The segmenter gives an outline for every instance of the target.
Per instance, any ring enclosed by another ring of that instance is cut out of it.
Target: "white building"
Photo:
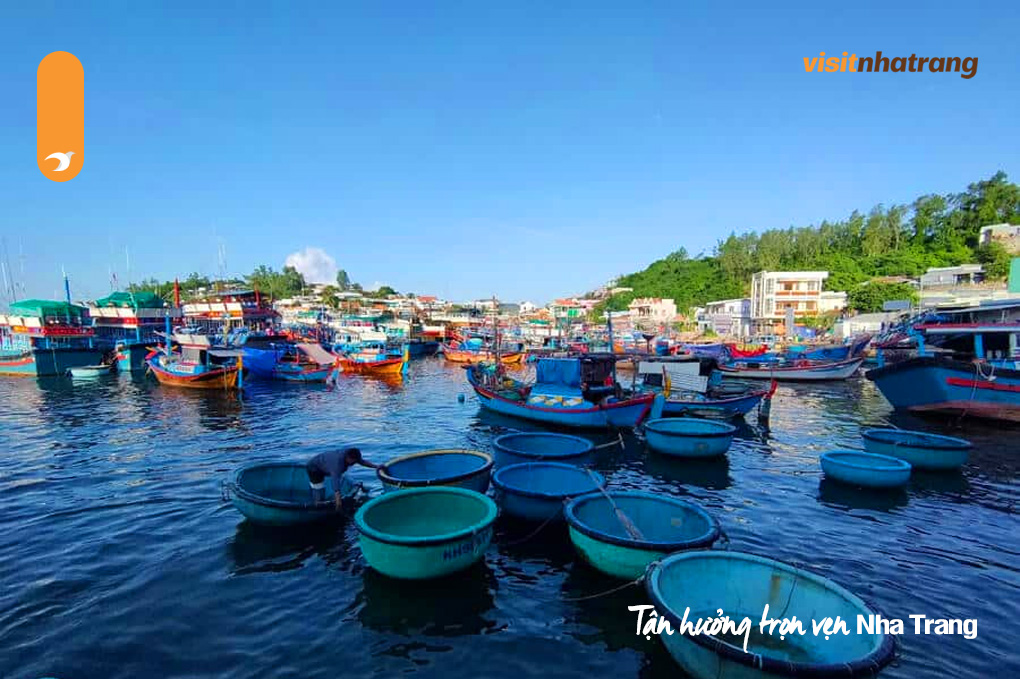
[[[748,297],[731,299],[708,302],[703,309],[698,311],[696,316],[699,328],[703,331],[709,329],[719,335],[744,338],[750,333],[750,321],[751,301]]]
[[[876,335],[897,322],[904,313],[900,311],[861,314],[837,321],[833,328],[833,334],[836,339],[844,339],[865,333]]]
[[[668,324],[674,322],[677,317],[677,308],[674,300],[658,298],[637,298],[628,305],[632,321],[638,324]]]
[[[529,301],[525,301],[520,304],[519,312],[523,315],[532,314],[536,312],[538,308],[535,304]]]
[[[822,291],[819,297],[818,306],[819,314],[824,314],[836,312],[841,312],[847,308],[847,302],[848,296],[846,292],[840,291]]]
[[[815,316],[821,313],[821,299],[823,283],[828,277],[828,271],[787,272],[775,272],[761,271],[752,276],[751,309],[752,333],[761,335],[793,332],[784,326],[788,309],[792,311],[794,318]]]

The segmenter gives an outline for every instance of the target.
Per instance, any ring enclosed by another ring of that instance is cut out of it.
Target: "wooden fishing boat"
[[[483,452],[463,449],[439,449],[424,451],[394,458],[378,468],[377,473],[385,491],[434,486],[450,486],[464,488],[482,493],[488,489],[493,461],[491,456]]]
[[[324,489],[319,499],[312,494],[305,465],[291,462],[259,463],[245,466],[237,470],[227,488],[232,503],[239,512],[252,522],[266,525],[287,526],[310,523],[333,519],[343,516],[336,511],[332,481],[328,476],[324,481]],[[350,497],[357,493],[360,486],[346,480],[340,491],[342,496]]]
[[[785,635],[762,633],[757,624],[767,606],[772,616],[807,621],[838,613],[844,620],[871,619],[877,614],[858,597],[833,582],[808,571],[774,560],[742,552],[698,550],[669,555],[651,566],[644,579],[647,593],[658,614],[669,621],[675,633],[659,635],[667,650],[684,672],[695,679],[735,679],[792,677],[873,677],[893,659],[895,645],[892,636],[879,631],[845,635]],[[696,634],[680,631],[684,619],[694,624],[710,616],[715,617],[720,609],[737,624],[746,616],[754,621],[749,632],[746,652],[743,646],[744,636]]]
[[[731,380],[724,382],[716,360],[711,358],[693,358],[681,359],[673,358],[639,362],[635,383],[638,391],[664,394],[666,398],[663,409],[663,416],[691,416],[727,419],[742,417],[774,395],[777,385],[775,381],[767,388]]]
[[[442,351],[444,358],[451,362],[465,364],[493,363],[497,360],[495,352],[487,349],[479,349],[459,348],[444,344]],[[527,352],[516,351],[518,352],[501,353],[499,357],[500,362],[506,365],[517,365],[523,363]]]
[[[647,421],[644,426],[645,437],[650,448],[664,454],[678,457],[701,458],[724,455],[732,443],[737,428],[724,422],[693,418],[662,418]]]
[[[101,346],[115,350],[115,358],[118,372],[124,373],[147,370],[147,356],[150,350],[159,340],[158,332],[163,328],[167,316],[175,322],[182,317],[182,311],[179,307],[179,286],[175,285],[175,298],[178,304],[171,306],[155,293],[146,291],[128,292],[114,292],[106,297],[96,300],[89,305],[89,314],[97,343]]]
[[[150,370],[161,385],[200,389],[237,389],[242,386],[244,372],[242,354],[241,350],[216,348],[208,336],[199,334],[183,333],[172,334],[173,342],[177,343],[179,350],[175,351],[163,345],[151,353],[147,360]]]
[[[812,361],[807,359],[771,361],[742,360],[719,365],[719,370],[727,377],[750,379],[765,379],[783,381],[813,381],[844,380],[856,373],[864,358],[858,357],[840,361]]]
[[[492,483],[496,490],[496,499],[504,514],[529,521],[559,521],[563,519],[564,502],[572,498],[596,491],[604,485],[604,478],[599,474],[573,465],[551,462],[527,462],[502,467],[493,475]]]
[[[594,443],[584,438],[563,434],[544,432],[520,432],[501,435],[492,442],[496,452],[495,460],[498,467],[531,462],[551,462],[564,463],[576,466],[582,466],[589,463],[594,449]]]
[[[337,359],[336,365],[339,372],[352,375],[372,375],[392,377],[401,376],[406,373],[409,357],[406,348],[401,350],[400,354],[396,354],[383,346],[375,344],[369,344],[356,353],[344,354]]]
[[[387,576],[402,579],[426,579],[444,576],[467,568],[482,558],[491,541],[498,510],[494,501],[485,495],[471,490],[453,487],[412,488],[382,495],[364,504],[355,516],[361,550],[370,567]]]
[[[958,469],[966,463],[973,445],[968,441],[963,439],[917,431],[893,429],[869,429],[862,433],[866,450],[871,453],[900,459],[921,470],[942,471]]]
[[[670,496],[636,491],[612,491],[587,494],[573,499],[564,510],[572,543],[583,559],[598,570],[617,578],[636,579],[644,573],[649,564],[673,552],[711,547],[720,534],[718,522],[704,510],[696,505]]]
[[[911,474],[911,465],[897,457],[847,450],[838,450],[825,453],[820,457],[821,468],[827,477],[849,484],[878,489],[899,488],[908,484]]]
[[[474,365],[467,370],[467,377],[483,408],[499,413],[554,425],[577,428],[635,427],[653,412],[653,403],[657,399],[661,410],[662,397],[652,394],[626,395],[614,385],[605,385],[612,372],[612,357],[587,355],[579,358],[554,359],[544,358],[537,362],[536,383],[530,384],[510,378],[498,366]]]

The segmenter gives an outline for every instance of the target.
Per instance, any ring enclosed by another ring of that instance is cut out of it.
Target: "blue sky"
[[[133,3],[25,3],[0,10],[0,229],[16,276],[31,297],[59,295],[61,266],[68,270],[76,297],[108,293],[110,269],[132,279],[216,272],[222,243],[229,274],[244,274],[261,262],[280,268],[290,253],[320,247],[357,281],[459,299],[489,296],[540,301],[593,288],[615,274],[636,270],[682,246],[695,255],[731,232],[809,224],[882,203],[908,202],[921,193],[956,191],[1001,169],[1020,179],[1020,47],[1015,37],[1020,3],[805,3],[772,10],[759,3],[589,2],[440,3],[167,3],[165,10]],[[67,184],[47,181],[35,167],[35,70],[42,57],[54,50],[72,51],[83,62],[86,80],[86,150],[83,172]],[[805,74],[802,57],[847,50],[866,55],[881,49],[886,55],[979,56],[978,75],[966,81],[955,74]]]

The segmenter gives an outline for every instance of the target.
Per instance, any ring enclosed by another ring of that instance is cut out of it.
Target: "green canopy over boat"
[[[80,306],[61,301],[34,299],[29,299],[10,303],[10,310],[11,314],[20,316],[49,317],[55,316],[81,318],[86,312],[85,307]]]
[[[160,297],[154,293],[149,291],[127,292],[120,291],[112,293],[108,296],[95,301],[96,307],[113,307],[137,309],[142,308],[162,308],[166,306],[166,302]]]

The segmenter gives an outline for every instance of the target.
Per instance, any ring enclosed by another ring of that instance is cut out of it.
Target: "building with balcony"
[[[742,338],[750,335],[750,323],[751,301],[749,297],[708,302],[696,315],[697,323],[700,331],[710,330],[716,334],[723,336]]]
[[[787,334],[793,330],[785,327],[788,312],[792,312],[794,319],[815,316],[822,314],[822,287],[828,276],[827,271],[783,272],[760,271],[752,276],[751,304],[751,332],[758,335]]]
[[[677,318],[677,308],[674,300],[658,298],[636,298],[628,306],[632,322],[638,325],[663,325],[673,323]]]

